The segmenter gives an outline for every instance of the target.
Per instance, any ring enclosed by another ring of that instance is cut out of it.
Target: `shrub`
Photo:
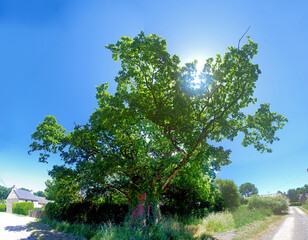
[[[0,204],[0,212],[6,212],[6,205],[4,204]]]
[[[249,199],[248,206],[249,209],[267,209],[271,210],[274,214],[280,214],[283,212],[288,210],[288,204],[286,200],[283,196],[271,197],[262,197],[254,196]]]
[[[225,207],[230,210],[234,210],[239,207],[241,199],[241,197],[238,191],[238,188],[234,182],[235,181],[229,180],[227,180],[217,179],[218,183],[219,183]]]
[[[13,203],[12,208],[12,212],[17,214],[28,215],[28,211],[34,209],[34,203],[32,202],[22,202],[18,203]]]
[[[82,202],[71,203],[64,206],[58,203],[48,203],[45,207],[45,215],[47,218],[54,219],[60,221],[66,221],[70,223],[74,223],[99,224],[103,222],[111,221],[117,223],[123,222],[126,215],[128,211],[128,205],[120,204],[106,204],[104,203],[100,204],[92,203],[88,201],[84,201]]]
[[[301,202],[290,202],[289,205],[292,206],[301,206]]]

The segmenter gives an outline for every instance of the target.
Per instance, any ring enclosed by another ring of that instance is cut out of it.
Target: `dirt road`
[[[307,240],[308,238],[308,217],[302,210],[297,207],[290,207],[289,210],[289,214],[279,226],[277,227],[272,235],[265,238],[262,239],[264,240]]]
[[[3,240],[16,240],[20,239],[25,240],[36,240],[36,238],[30,235],[33,235],[26,225],[28,223],[35,221],[35,219],[30,217],[26,217],[18,216],[11,214],[3,212],[0,212],[0,239]]]

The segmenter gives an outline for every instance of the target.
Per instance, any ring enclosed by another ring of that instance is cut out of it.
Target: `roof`
[[[43,204],[44,205],[50,202],[54,202],[53,201],[48,200],[44,197],[42,197],[36,196],[37,199],[39,204]]]
[[[299,197],[300,199],[303,195],[304,196],[308,198],[308,193],[303,193],[305,194],[300,194]]]
[[[37,197],[31,193],[31,192],[19,189],[16,189],[14,190],[19,199],[28,200],[34,201],[38,201]]]

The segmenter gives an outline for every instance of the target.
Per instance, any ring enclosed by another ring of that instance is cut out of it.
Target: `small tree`
[[[251,197],[252,195],[256,195],[258,194],[258,190],[255,186],[254,184],[248,182],[246,183],[245,183],[241,185],[240,184],[239,190],[240,194],[244,197]]]
[[[217,180],[220,186],[221,191],[225,207],[228,209],[233,210],[237,208],[240,204],[241,197],[238,191],[238,188],[234,182],[235,181],[229,180],[225,180],[219,179]]]
[[[289,189],[287,193],[287,196],[290,202],[298,202],[299,200],[299,195],[298,191],[297,191],[294,189]]]

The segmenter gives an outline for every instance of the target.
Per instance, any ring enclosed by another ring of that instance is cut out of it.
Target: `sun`
[[[205,62],[206,61],[201,61],[197,60],[196,69],[197,70],[195,75],[194,80],[192,83],[193,88],[200,88],[201,78],[200,80],[199,76],[201,73],[203,69]]]

